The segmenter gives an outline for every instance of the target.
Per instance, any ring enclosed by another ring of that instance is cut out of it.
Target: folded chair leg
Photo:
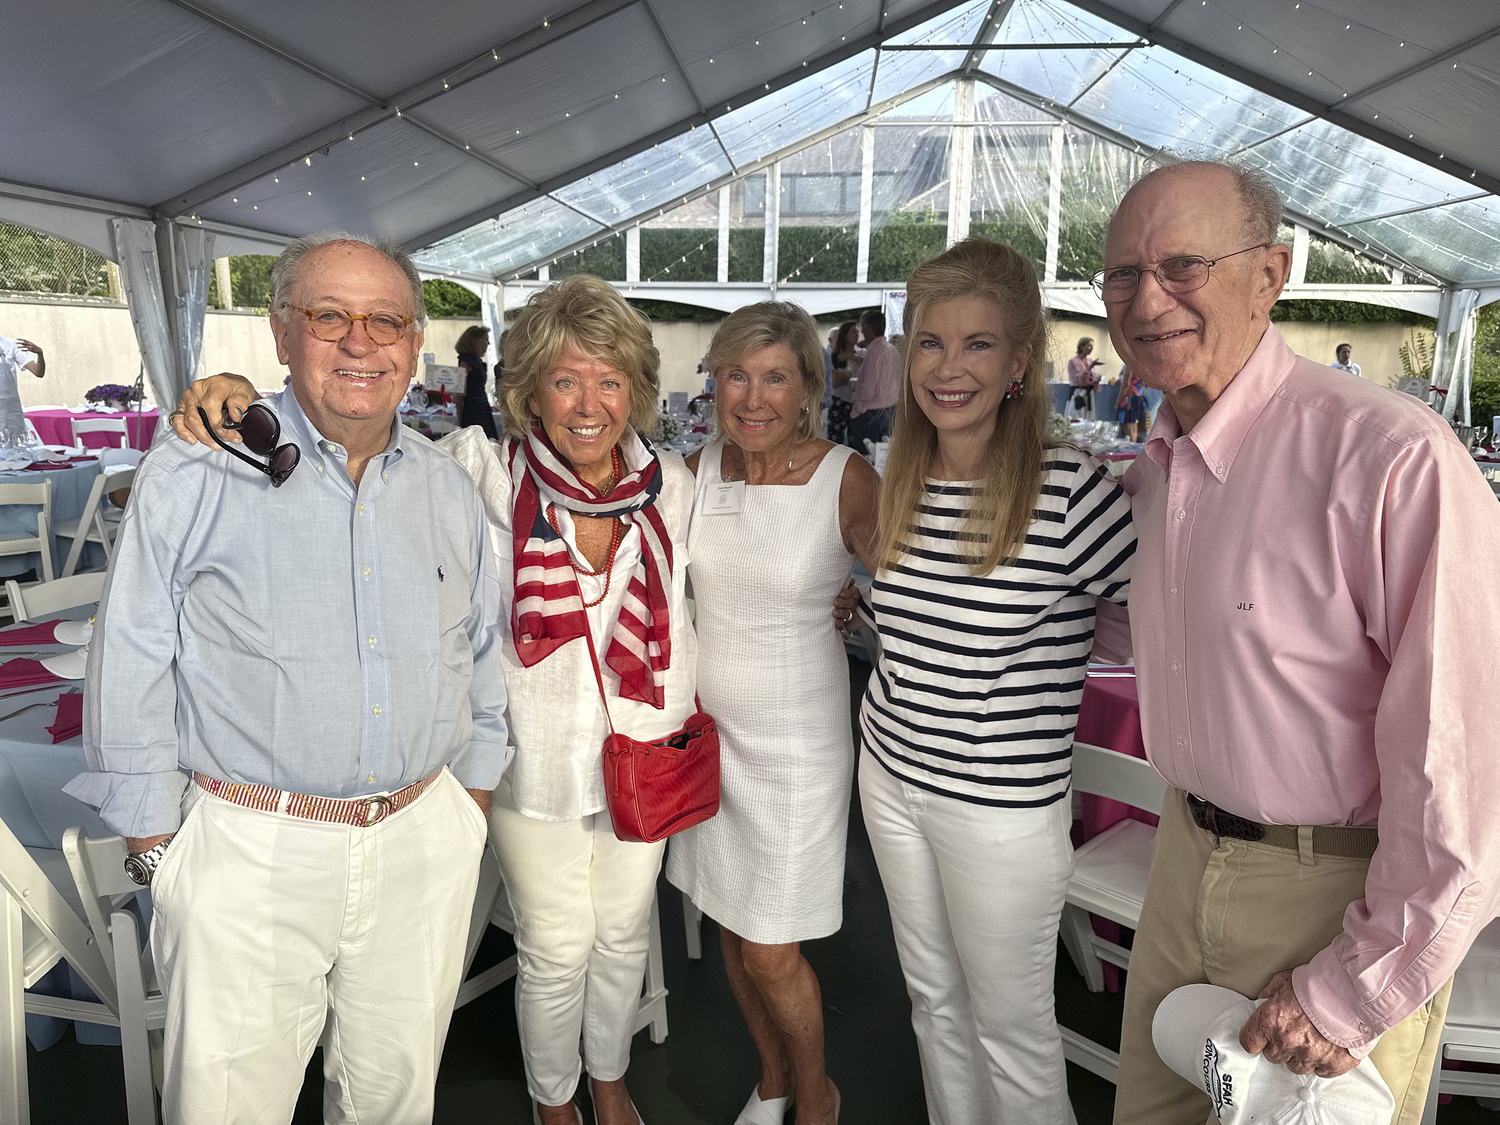
[[[1065,904],[1060,927],[1060,935],[1072,961],[1091,992],[1102,992],[1105,986],[1102,963],[1092,950],[1093,927],[1090,915],[1080,907],[1072,904]]]
[[[134,913],[120,909],[111,915],[111,939],[118,992],[120,1028],[129,1125],[156,1125],[157,1119],[151,1047],[145,1012],[145,996],[138,931]]]

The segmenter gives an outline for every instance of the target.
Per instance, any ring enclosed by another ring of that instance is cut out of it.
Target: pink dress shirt
[[[871,341],[865,352],[851,408],[851,417],[857,417],[865,411],[895,406],[898,398],[901,373],[900,352],[882,335]]]
[[[1298,1000],[1322,1035],[1363,1057],[1381,1033],[1419,1007],[1454,973],[1479,929],[1495,915],[1500,861],[1500,505],[1443,420],[1424,404],[1294,355],[1273,325],[1247,363],[1188,436],[1183,436],[1170,403],[1163,403],[1142,455],[1124,478],[1139,538],[1129,615],[1148,758],[1169,782],[1232,812],[1274,825],[1378,825],[1380,842],[1367,876],[1366,897],[1346,908],[1343,932],[1292,977]],[[1118,660],[1128,647],[1117,626],[1103,619],[1095,651]]]
[[[1090,358],[1076,355],[1068,360],[1067,368],[1069,385],[1076,387],[1098,387],[1100,380]]]

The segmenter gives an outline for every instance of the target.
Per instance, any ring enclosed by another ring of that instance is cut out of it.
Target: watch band
[[[141,886],[150,886],[156,870],[165,854],[174,836],[168,837],[144,852],[127,856],[124,862],[124,868],[128,877]]]

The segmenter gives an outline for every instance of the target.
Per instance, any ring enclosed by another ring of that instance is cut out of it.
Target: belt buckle
[[[361,799],[362,809],[362,818],[360,827],[370,827],[383,821],[389,814],[392,808],[392,802],[389,796],[383,795],[377,795]]]

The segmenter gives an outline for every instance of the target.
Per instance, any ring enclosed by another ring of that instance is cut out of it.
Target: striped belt
[[[313,821],[345,824],[357,827],[371,827],[415,801],[440,775],[441,770],[394,793],[349,799],[335,799],[280,791],[267,785],[227,782],[195,772],[193,776],[195,783],[210,794],[232,803],[261,811],[271,811]]]

